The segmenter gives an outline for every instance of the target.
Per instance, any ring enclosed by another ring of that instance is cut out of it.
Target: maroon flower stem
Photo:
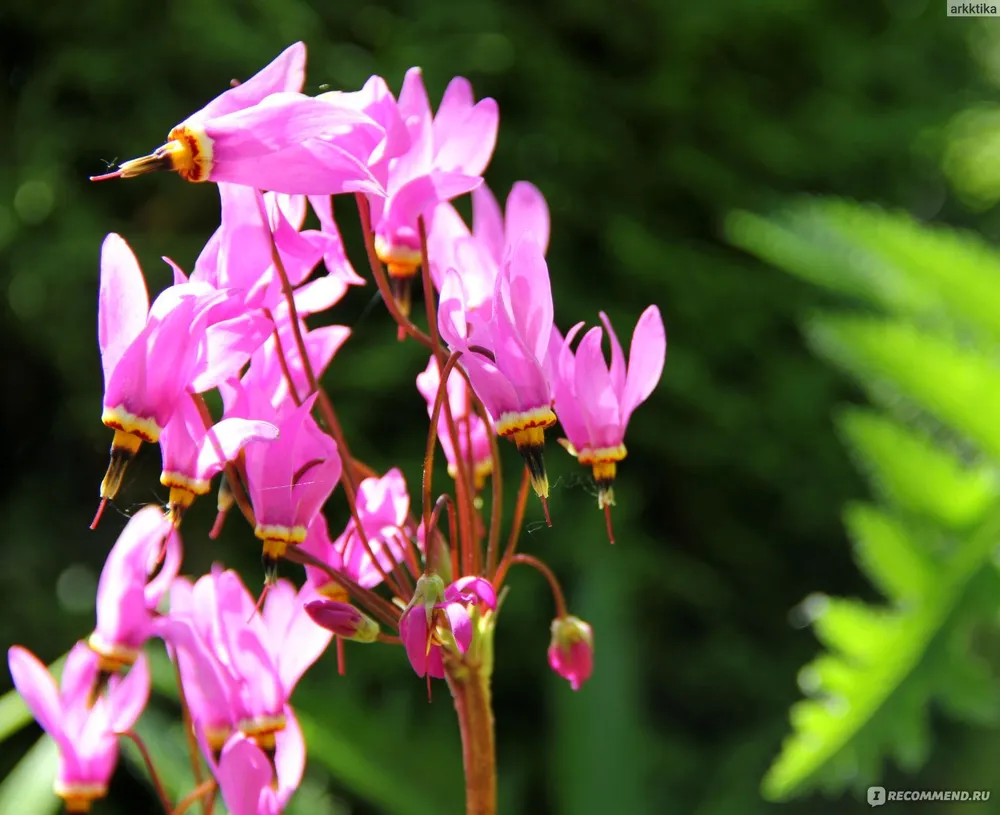
[[[265,308],[262,313],[274,324],[273,336],[279,364],[284,378],[288,386],[290,395],[297,408],[303,403],[297,391],[294,380],[289,369],[283,346],[281,340],[277,323],[274,319],[273,315],[269,309]]]
[[[204,798],[202,797],[209,793],[215,794],[216,784],[213,779],[208,780],[200,783],[191,792],[181,799],[171,815],[182,815],[197,801]]]
[[[431,546],[432,530],[430,525],[432,493],[433,463],[437,438],[437,426],[442,407],[447,404],[446,399],[447,390],[446,386],[447,378],[456,364],[462,352],[457,351],[452,353],[441,368],[440,380],[431,414],[423,467],[422,517],[426,554],[426,569],[429,573],[434,571],[436,556],[436,547]],[[456,542],[452,540],[450,545],[455,546]],[[459,514],[460,524],[463,517]]]
[[[372,563],[386,584],[398,594],[400,590],[375,556],[363,527],[357,508],[353,460],[341,427],[328,397],[319,384],[308,355],[294,299],[294,293],[275,242],[273,233],[269,227],[269,234],[272,260],[278,275],[283,295],[289,310],[289,318],[297,351],[300,356],[311,393],[317,393],[317,400],[321,415],[337,445],[343,461],[342,481],[352,517],[355,522],[357,533]],[[258,197],[257,202],[264,222],[271,225],[262,198]]]
[[[524,467],[521,484],[519,488],[512,527],[503,556],[492,581],[495,590],[499,591],[516,550],[516,547],[523,523],[530,486],[530,475],[528,470]]]
[[[438,497],[430,517],[429,528],[435,535],[435,543],[438,543],[437,536],[437,532],[439,517],[442,507],[448,510],[449,529],[449,541],[454,541],[456,538],[456,512],[453,501],[448,494],[443,494]],[[453,542],[450,549],[452,556],[451,566],[453,579],[457,572],[457,564],[455,559],[457,555]],[[435,559],[437,556],[435,546]],[[425,530],[425,541],[427,540]]]
[[[452,413],[449,398],[444,403],[446,422],[456,461],[455,487],[459,513],[459,526],[464,575],[479,574],[479,547],[474,531],[475,511],[473,504],[474,488],[470,469],[462,455],[457,428]],[[421,250],[421,274],[427,317],[433,352],[441,375],[440,387],[446,391],[448,374],[444,370],[447,352],[442,343],[438,329],[434,288],[431,280],[425,220],[421,215],[418,219],[418,228]]]
[[[466,792],[466,815],[496,815],[496,764],[494,730],[494,719],[491,702],[490,679],[489,671],[478,665],[467,666],[460,664],[456,666],[446,666],[446,677],[453,697],[461,735]]]
[[[136,746],[150,775],[151,780],[161,804],[166,814],[171,815],[173,809],[147,749],[141,738],[133,730],[127,730],[119,734],[120,735],[130,739]]]
[[[177,684],[179,702],[181,707],[182,719],[190,760],[192,772],[196,787],[202,786],[203,780],[202,765],[200,755],[200,751],[194,731],[193,721],[187,700],[176,654],[172,653],[173,668]],[[202,798],[201,805],[202,812],[206,815],[210,812],[210,805]],[[214,795],[209,801],[214,805]],[[169,647],[167,651],[173,651]]]
[[[374,240],[374,234],[371,223],[371,214],[369,204],[363,193],[356,193],[356,200],[368,259],[377,287],[386,306],[396,323],[409,335],[433,353],[433,347],[430,337],[422,331],[408,318],[401,313],[392,294],[391,288],[381,263],[375,251]]]
[[[350,578],[330,567],[322,561],[298,547],[290,547],[285,556],[290,562],[312,566],[321,570],[333,581],[339,584],[347,593],[390,628],[398,631],[398,622],[401,610],[391,603],[372,591],[362,587]]]
[[[511,564],[522,564],[530,566],[542,574],[548,582],[552,591],[556,607],[556,618],[563,618],[567,616],[566,604],[562,590],[557,578],[550,568],[537,558],[527,554],[516,554],[511,559]]]

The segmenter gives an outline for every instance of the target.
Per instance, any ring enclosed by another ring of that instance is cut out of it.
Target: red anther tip
[[[98,182],[121,177],[122,173],[121,169],[119,169],[105,174],[89,177],[90,182]]]
[[[615,543],[615,540],[613,532],[611,514],[611,509],[608,503],[604,507],[607,531],[609,540],[612,545]]]
[[[428,704],[432,703],[432,699],[431,678],[429,671],[426,675],[427,692],[428,696]]]
[[[548,527],[552,527],[552,521],[550,516],[549,509],[547,504],[547,500],[544,496],[540,498],[543,507],[543,511],[545,516],[546,523]]]
[[[404,341],[406,337],[406,332],[403,326],[399,325],[397,328],[397,340],[400,342]]]
[[[211,540],[216,540],[221,533],[226,517],[226,512],[219,511],[217,515],[212,527],[208,535]]]
[[[96,529],[101,518],[108,501],[107,497],[102,497],[95,515],[89,527],[92,531]]]
[[[338,675],[342,676],[346,675],[346,670],[344,648],[344,641],[342,637],[336,636],[336,643],[337,658],[338,670]]]
[[[263,589],[258,599],[256,606],[247,621],[247,625],[251,622],[255,614],[260,612],[265,598],[271,585],[269,582],[265,582]]]

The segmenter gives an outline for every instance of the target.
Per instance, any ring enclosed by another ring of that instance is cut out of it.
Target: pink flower
[[[376,252],[402,296],[398,298],[405,314],[409,309],[408,285],[400,283],[412,279],[421,262],[417,219],[436,204],[469,192],[483,182],[481,176],[489,161],[495,145],[498,125],[498,110],[495,100],[487,98],[476,103],[470,83],[458,76],[449,83],[435,117],[432,112],[419,67],[407,71],[397,106],[409,132],[411,143],[407,151],[389,163],[385,187],[387,198],[373,197],[371,203]]]
[[[44,665],[33,654],[17,645],[8,650],[8,663],[15,686],[38,723],[53,739],[58,747],[60,760],[54,787],[56,794],[64,800],[68,812],[89,812],[93,801],[105,797],[117,760],[117,734],[130,729],[146,705],[150,688],[150,677],[145,657],[138,659],[125,678],[110,677],[106,694],[90,702],[98,681],[98,657],[83,643],[78,643],[67,656],[59,689]]]
[[[305,49],[298,43],[252,79],[230,90],[168,132],[167,142],[150,155],[124,162],[116,171],[92,179],[97,180],[132,177],[156,170],[173,170],[189,181],[227,182],[292,194],[326,195],[349,191],[385,194],[367,166],[377,146],[386,141],[382,126],[365,114],[326,100],[315,99],[296,92],[302,87]]]
[[[160,600],[179,570],[181,558],[181,541],[179,535],[158,507],[146,506],[131,518],[107,557],[98,586],[96,604],[97,624],[88,641],[91,648],[99,657],[99,668],[111,673],[135,662],[144,643],[153,635],[153,615]]]
[[[447,381],[447,399],[457,432],[461,459],[470,465],[473,473],[475,490],[481,490],[493,467],[489,436],[493,431],[487,424],[472,408],[472,396],[464,378],[457,372],[452,372]],[[417,388],[427,402],[429,416],[433,415],[433,410],[440,384],[440,373],[436,358],[431,357],[424,371],[416,377]],[[452,442],[443,406],[438,419],[437,434],[448,462],[448,472],[453,478],[457,477],[458,458]]]
[[[357,512],[371,551],[384,571],[388,573],[403,559],[407,545],[409,500],[405,479],[397,468],[393,468],[380,478],[366,478],[359,484],[356,500]],[[304,550],[326,563],[329,567],[346,575],[363,587],[372,588],[382,583],[382,576],[363,543],[353,516],[348,522],[343,533],[334,542],[330,541],[326,520],[319,514],[315,519],[302,546]],[[317,591],[332,600],[347,600],[346,595],[338,583],[331,581],[322,569],[306,566],[307,578]]]
[[[241,734],[235,734],[226,742],[216,763],[210,752],[206,754],[227,808],[232,815],[279,815],[301,782],[306,760],[305,743],[297,721],[289,708],[286,717],[286,726],[275,738],[274,748],[270,752],[273,756],[273,764],[268,752],[262,749],[252,740]]]
[[[496,595],[491,583],[483,578],[471,576],[461,578],[445,588],[440,577],[433,574],[419,577],[412,599],[400,618],[399,633],[414,671],[420,676],[444,678],[443,647],[459,657],[467,652],[473,640],[474,628],[470,607],[476,607],[479,615],[496,609]]]
[[[549,664],[553,671],[569,681],[572,689],[576,692],[590,676],[593,668],[593,633],[590,626],[575,616],[567,616],[553,620],[552,627],[552,637],[548,652]]]
[[[262,614],[255,610],[255,602],[235,572],[214,567],[211,574],[201,577],[190,590],[178,580],[172,593],[171,618],[185,625],[163,625],[165,636],[189,662],[186,682],[200,683],[201,698],[196,699],[193,717],[200,721],[214,750],[232,725],[264,746],[273,746],[273,734],[285,728],[287,702],[303,673],[318,658],[330,642],[331,633],[314,625],[302,605],[316,596],[309,588],[299,592],[288,581],[279,580],[269,587]],[[222,670],[213,670],[204,657],[207,652]],[[186,663],[181,663],[183,678]]]
[[[324,598],[311,601],[305,604],[304,609],[314,623],[345,639],[366,643],[374,642],[378,638],[379,624],[349,603]]]
[[[250,443],[271,441],[278,437],[278,428],[271,423],[237,418],[225,418],[208,428],[192,396],[185,395],[161,434],[160,443],[163,466],[160,482],[170,488],[169,511],[175,524],[179,524],[182,515],[196,497],[209,493],[211,479],[238,456],[239,452]]]
[[[203,358],[206,329],[214,321],[225,318],[233,307],[227,301],[229,293],[198,284],[182,284],[165,289],[150,308],[142,272],[132,251],[121,237],[112,232],[102,246],[98,331],[105,386],[102,422],[115,430],[109,469],[101,488],[102,498],[111,499],[117,494],[125,468],[143,441],[156,443],[163,428],[171,417],[182,394],[198,373],[199,358]]]
[[[267,395],[255,389],[245,389],[237,383],[230,383],[229,388],[239,394],[232,410],[232,415],[265,420],[279,427],[279,438],[269,443],[246,447],[245,456],[248,493],[256,516],[255,535],[263,541],[264,561],[269,583],[273,581],[277,563],[289,546],[302,543],[311,522],[332,492],[340,478],[342,465],[334,440],[320,429],[310,413],[317,396],[312,394],[298,407],[286,402],[278,410],[270,405]]]
[[[599,507],[606,510],[614,503],[613,483],[616,473],[616,463],[626,457],[624,438],[628,422],[635,408],[646,400],[658,383],[664,366],[666,350],[666,335],[659,309],[651,305],[640,317],[633,333],[627,369],[623,352],[607,316],[602,312],[600,316],[610,338],[611,364],[609,369],[601,347],[603,337],[601,327],[594,327],[582,339],[574,356],[570,345],[583,323],[574,326],[565,339],[553,328],[547,364],[551,374],[555,396],[555,406],[560,422],[568,437],[567,448],[581,464],[591,466],[599,489]]]
[[[544,499],[549,494],[543,456],[544,430],[557,421],[552,406],[553,398],[548,378],[543,366],[552,332],[553,308],[548,270],[539,243],[528,233],[506,254],[501,274],[496,278],[492,306],[492,318],[487,322],[470,323],[461,277],[454,269],[447,273],[441,293],[439,319],[441,334],[453,349],[463,351],[460,363],[468,374],[474,390],[488,411],[498,434],[509,438],[516,444],[528,467],[536,494]]]

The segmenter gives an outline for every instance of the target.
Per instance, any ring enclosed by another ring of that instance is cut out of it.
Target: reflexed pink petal
[[[441,143],[435,135],[435,165],[443,170],[452,171],[474,176],[480,176],[488,165],[496,144],[499,116],[497,102],[490,98],[484,98],[465,117],[460,125],[452,128]]]
[[[611,357],[610,374],[616,397],[620,403],[624,392],[626,377],[626,364],[623,350],[611,324],[609,317],[603,311],[598,314],[609,336],[611,349]]]
[[[108,699],[110,710],[110,729],[116,733],[121,733],[131,728],[144,710],[150,694],[150,674],[146,656],[141,654],[129,670],[128,675],[109,690]]]
[[[618,402],[601,348],[603,333],[601,327],[593,327],[582,339],[576,353],[575,368],[575,391],[594,447],[611,447],[621,443],[624,433],[624,426],[621,422]]]
[[[463,77],[454,77],[446,88],[433,121],[433,137],[435,144],[443,144],[452,132],[461,127],[475,104],[475,99],[471,83]]]
[[[432,117],[430,102],[422,78],[422,70],[418,67],[413,67],[407,70],[398,99],[398,109],[401,116],[408,129],[412,129],[414,121],[430,121]]]
[[[364,285],[366,281],[356,273],[346,254],[341,236],[334,218],[331,195],[323,196],[309,196],[309,201],[319,220],[322,232],[330,239],[325,256],[325,263],[329,274],[349,284],[356,285]]]
[[[142,272],[135,257],[127,243],[118,234],[112,233],[106,237],[102,247],[98,316],[98,336],[106,387],[116,366],[127,348],[141,333],[146,322],[149,306],[148,294]]]
[[[476,394],[486,408],[493,422],[497,422],[504,412],[520,410],[521,400],[510,380],[490,360],[475,352],[465,352],[459,362],[467,373]]]
[[[209,326],[206,330],[205,339],[196,365],[190,376],[190,390],[195,393],[201,393],[212,389],[241,370],[255,350],[264,342],[273,330],[273,324],[265,315],[258,313],[247,313]]]
[[[482,577],[472,576],[465,576],[450,584],[445,590],[445,602],[477,603],[482,605],[491,610],[496,610],[497,600],[496,594],[491,582]]]
[[[503,260],[505,240],[505,231],[504,218],[494,194],[485,183],[472,191],[473,223],[473,234],[477,241],[486,246],[495,265],[499,268]]]
[[[232,815],[259,815],[259,803],[263,793],[272,783],[274,773],[270,762],[261,749],[243,735],[235,734],[226,744],[220,756],[216,774],[223,800]]]
[[[276,743],[275,762],[278,782],[277,801],[283,808],[300,784],[303,776],[306,760],[306,746],[300,726],[291,708],[285,707],[286,727],[276,735]]]
[[[450,627],[459,652],[464,654],[471,643],[473,632],[471,620],[468,610],[459,603],[445,603],[444,610],[449,620]]]
[[[425,676],[427,672],[427,651],[428,629],[426,608],[422,605],[416,605],[407,610],[400,618],[399,627],[399,632],[412,667],[418,676]]]
[[[508,196],[505,207],[505,244],[512,247],[526,234],[532,234],[544,254],[547,251],[550,233],[550,217],[547,204],[539,189],[529,182],[519,181],[514,184]]]
[[[163,555],[163,561],[155,577],[147,582],[144,591],[145,607],[151,611],[157,608],[163,596],[172,586],[178,574],[183,555],[180,535],[176,529],[171,529],[166,538]],[[158,555],[154,548],[150,547],[149,557],[151,562],[147,563],[147,573],[156,568],[155,561]]]
[[[450,346],[461,349],[464,345],[467,335],[467,324],[465,306],[465,296],[460,275],[453,269],[449,269],[444,277],[439,300],[438,325],[441,335]]]
[[[509,286],[509,300],[507,306],[520,335],[537,360],[544,360],[553,322],[552,295],[548,269],[540,245],[532,236],[523,236],[513,247],[505,260],[503,277]]]
[[[634,331],[630,347],[628,369],[625,386],[621,401],[621,422],[626,424],[635,408],[649,396],[658,383],[663,371],[666,352],[666,333],[659,310],[656,306],[650,306],[640,316]]]
[[[306,601],[317,596],[307,585],[295,596],[293,612],[287,623],[281,640],[277,647],[279,677],[286,696],[290,696],[298,682],[304,674],[326,650],[332,638],[332,633],[314,624],[304,607]]]
[[[200,110],[186,119],[182,124],[190,125],[198,123],[255,105],[271,94],[286,91],[301,91],[305,78],[306,56],[306,48],[304,43],[298,42],[288,48],[255,75],[221,94]]]
[[[63,714],[59,694],[55,683],[45,666],[31,653],[20,646],[12,646],[8,652],[8,664],[14,684],[28,708],[41,727],[62,746],[66,743],[63,727]]]
[[[82,641],[76,643],[67,656],[62,673],[59,692],[64,710],[69,707],[84,706],[88,701],[99,673],[98,656]]]
[[[207,480],[222,470],[228,462],[235,460],[241,450],[252,442],[270,442],[278,437],[279,431],[277,427],[269,422],[249,420],[238,418],[228,418],[220,421],[209,430],[199,444],[196,468],[196,477]]]

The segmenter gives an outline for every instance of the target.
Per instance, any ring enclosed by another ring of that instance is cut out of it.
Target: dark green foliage
[[[162,176],[97,187],[85,180],[111,162],[157,147],[170,127],[238,77],[247,77],[295,38],[310,48],[309,90],[358,86],[374,71],[398,88],[404,69],[420,63],[433,97],[458,73],[501,103],[501,137],[488,180],[501,198],[515,179],[532,179],[550,199],[554,224],[550,261],[560,327],[606,310],[625,337],[644,305],[659,303],[671,338],[664,385],[635,416],[618,491],[617,546],[609,548],[586,476],[554,443],[549,449],[554,527],[548,531],[532,505],[524,547],[545,556],[564,578],[574,611],[594,624],[598,673],[576,696],[544,664],[552,604],[540,579],[515,573],[497,637],[496,688],[502,807],[506,812],[689,812],[746,815],[762,810],[757,783],[781,741],[785,711],[797,695],[793,674],[815,648],[809,636],[788,627],[788,611],[809,591],[862,591],[839,522],[840,506],[860,490],[830,424],[831,407],[850,387],[804,349],[793,319],[823,295],[726,248],[719,237],[722,215],[736,207],[760,211],[788,192],[819,191],[875,199],[929,214],[945,196],[934,158],[938,125],[982,94],[964,44],[968,26],[917,2],[657,2],[446,0],[417,4],[189,1],[155,4],[14,0],[0,11],[0,278],[7,442],[3,487],[5,636],[53,659],[91,627],[93,580],[123,520],[110,513],[98,533],[87,532],[110,436],[99,422],[101,375],[94,338],[98,249],[106,231],[120,231],[138,251],[153,290],[169,282],[163,253],[188,268],[217,221],[215,190]],[[324,756],[309,763],[313,791],[329,786],[337,800],[308,811],[340,811],[348,799],[362,812],[454,811],[460,796],[457,733],[443,685],[430,707],[399,650],[349,648],[347,680],[339,679],[329,658],[308,677],[295,700],[324,734]],[[379,305],[358,324],[372,288],[350,296],[333,317],[356,331],[328,373],[328,387],[359,455],[380,470],[398,463],[416,488],[426,420],[412,381],[426,361],[412,345],[399,346]],[[219,543],[205,541],[211,501],[186,520],[187,570],[197,574],[218,558],[258,579],[257,546],[235,517]],[[166,498],[157,484],[158,455],[150,448],[130,474],[120,509]],[[370,761],[415,794],[410,810],[374,793]],[[105,811],[132,812],[140,788],[123,773]],[[359,263],[355,217],[347,200],[337,209]],[[32,744],[28,739],[6,741],[2,773]],[[958,496],[945,506],[957,524],[976,510]],[[328,510],[334,528],[346,519],[339,494]],[[513,485],[517,459],[505,449],[505,470]],[[823,812],[823,801],[808,801],[799,812]]]

